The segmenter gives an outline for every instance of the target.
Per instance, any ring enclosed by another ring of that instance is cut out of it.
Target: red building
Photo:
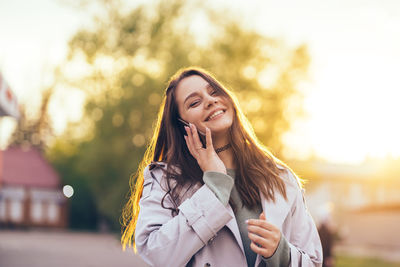
[[[0,152],[0,225],[31,226],[60,227],[66,227],[67,223],[67,199],[63,194],[59,176],[49,163],[43,157],[36,149],[23,150],[22,148],[14,147]]]

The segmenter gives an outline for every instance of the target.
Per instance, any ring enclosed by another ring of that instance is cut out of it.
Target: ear
[[[266,220],[266,216],[265,216],[264,212],[262,212],[259,217],[260,220]]]

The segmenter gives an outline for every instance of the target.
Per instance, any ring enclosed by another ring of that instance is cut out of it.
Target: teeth
[[[220,110],[218,111],[217,111],[208,118],[208,120],[210,120],[216,116],[223,113],[223,112],[224,111]]]

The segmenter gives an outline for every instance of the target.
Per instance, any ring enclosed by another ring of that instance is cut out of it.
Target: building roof
[[[60,184],[60,179],[58,174],[48,162],[44,158],[39,151],[33,148],[25,149],[18,147],[13,147],[0,152],[0,185],[8,185],[21,186],[36,187],[57,188]]]

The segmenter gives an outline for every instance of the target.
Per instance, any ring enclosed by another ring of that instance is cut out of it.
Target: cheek
[[[186,113],[186,115],[187,119],[191,122],[201,122],[204,120],[202,119],[204,115],[200,110],[196,109],[193,109]]]
[[[231,107],[229,110],[228,116],[229,114],[229,118],[232,122],[233,121],[234,115],[235,114],[233,109]]]

